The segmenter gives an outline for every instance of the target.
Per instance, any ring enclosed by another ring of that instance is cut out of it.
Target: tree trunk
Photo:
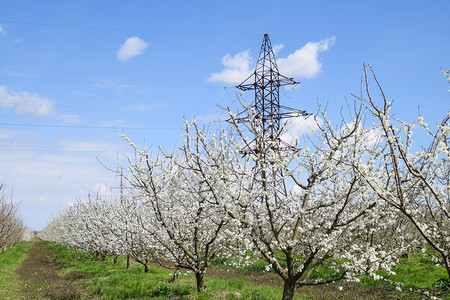
[[[130,255],[127,255],[127,261],[126,268],[129,269],[130,267]]]
[[[116,255],[115,254],[113,263],[116,264],[118,263],[118,255]]]
[[[204,281],[204,272],[202,271],[200,272],[195,273],[196,278],[197,290],[200,294],[200,292],[204,292],[206,291],[206,287]]]
[[[296,282],[290,278],[284,280],[284,283],[282,300],[292,300],[294,296]]]
[[[446,268],[448,275],[449,280],[450,278],[450,261],[449,256],[445,256],[444,259],[445,268]]]
[[[144,272],[146,273],[150,273],[149,265],[150,264],[146,263],[144,265]]]
[[[171,278],[170,282],[175,282],[178,278],[179,273],[179,269],[176,267],[173,274],[172,279]]]

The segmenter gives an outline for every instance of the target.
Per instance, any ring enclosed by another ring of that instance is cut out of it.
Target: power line
[[[146,112],[167,111],[171,112],[184,111],[180,109],[176,110],[177,109],[166,109],[158,108],[159,105],[155,105],[155,108],[148,108],[144,110],[134,109],[133,110],[133,106],[110,106],[106,105],[96,106],[90,106],[72,105],[56,104],[52,103],[48,104],[44,103],[26,103],[6,102],[0,102],[0,106],[32,106],[55,107],[75,108],[88,109],[103,109],[125,111],[141,111]],[[65,118],[63,115],[61,118]],[[132,119],[135,120],[137,119]]]
[[[95,72],[77,71],[57,70],[47,69],[43,69],[27,67],[22,67],[0,66],[0,69],[7,70],[17,70],[31,72],[38,72],[55,73],[76,74],[80,74],[87,75],[85,74],[96,75],[100,75],[119,76],[129,76],[129,74],[115,74],[109,73]]]
[[[4,115],[0,115],[0,117],[4,117],[25,118],[29,118],[48,119],[62,119],[64,120],[71,119],[71,116],[53,116],[31,115],[20,115],[2,114]],[[127,119],[123,118],[115,119],[111,119],[92,117],[93,118],[83,117],[73,116],[73,119],[78,120],[85,120],[106,121],[117,121],[115,122],[124,121],[149,121],[149,119],[147,118],[139,118]],[[180,120],[178,119],[172,119],[174,120],[166,119],[150,119],[150,121],[171,121],[176,122]],[[0,103],[1,106],[4,103]]]
[[[37,145],[15,144],[0,144],[0,150],[5,150],[5,151],[9,150],[13,151],[17,150],[24,151],[51,151],[74,152],[115,152],[113,153],[120,152],[125,152],[131,150],[123,145],[119,146],[115,146],[116,150],[110,149],[113,147],[104,145],[102,146],[80,146],[48,145]]]
[[[44,69],[28,67],[19,66],[15,67],[7,66],[0,66],[0,70],[12,71],[11,70],[30,72],[35,73],[52,73],[73,74],[77,74],[85,76],[88,75],[100,75],[104,76],[105,75],[110,76],[123,77],[130,78],[136,74],[116,73],[95,72],[85,71],[80,71],[62,70],[48,69]],[[178,74],[174,76],[179,79],[191,79],[194,77],[188,74],[182,76]],[[107,81],[100,81],[101,84],[107,84]],[[13,77],[16,78],[21,78],[19,77]]]
[[[77,152],[90,153],[88,152],[95,153],[110,153],[125,152],[127,151],[111,150],[97,150],[93,149],[89,150],[89,148],[87,148],[83,150],[82,148],[78,149],[66,148],[50,148],[48,149],[39,147],[35,148],[24,146],[8,147],[0,146],[0,151],[17,151],[38,152]]]
[[[0,76],[0,78],[7,79],[22,80],[39,81],[58,82],[69,83],[73,83],[92,84],[100,86],[112,85],[120,87],[143,87],[147,86],[156,87],[179,87],[202,88],[211,88],[211,86],[201,85],[177,84],[179,85],[169,84],[147,84],[149,83],[141,84],[129,84],[117,82],[97,81],[72,80],[64,79],[48,79],[42,78],[24,77],[4,76]]]
[[[104,31],[112,31],[133,32],[156,33],[167,34],[190,35],[230,35],[234,36],[243,35],[263,35],[258,33],[247,33],[225,32],[207,32],[185,31],[179,31],[157,30],[151,30],[135,28],[116,28],[108,27],[90,26],[76,25],[56,24],[50,23],[30,22],[24,21],[8,20],[0,19],[0,22],[5,23],[26,25],[39,26],[51,27],[71,29],[95,30]]]
[[[40,127],[61,128],[73,128],[94,129],[115,129],[116,127],[114,126],[93,126],[71,125],[59,125],[39,124],[35,124],[15,123],[0,123],[0,126],[14,126],[35,127]],[[117,130],[118,129],[135,130],[177,130],[180,128],[170,127],[121,127],[117,126]]]

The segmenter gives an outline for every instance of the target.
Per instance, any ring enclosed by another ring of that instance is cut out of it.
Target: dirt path
[[[54,300],[61,299],[92,299],[95,297],[90,296],[84,291],[82,283],[87,274],[79,272],[72,272],[62,276],[57,273],[64,268],[64,263],[58,260],[55,252],[47,248],[45,243],[37,240],[26,253],[28,258],[23,262],[21,266],[17,271],[21,280],[24,282],[24,297],[21,299],[50,299]]]

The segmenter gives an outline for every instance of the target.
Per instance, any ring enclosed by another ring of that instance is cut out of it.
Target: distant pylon
[[[270,40],[268,34],[265,33],[255,70],[249,77],[236,87],[244,92],[250,90],[255,90],[255,95],[254,108],[256,112],[255,117],[261,120],[261,129],[263,134],[268,135],[268,139],[255,140],[254,148],[246,150],[246,152],[255,154],[261,160],[267,160],[268,149],[280,154],[284,151],[292,151],[294,147],[291,145],[282,141],[279,135],[279,130],[282,124],[282,119],[309,115],[306,111],[289,108],[280,104],[280,86],[292,85],[295,86],[300,83],[291,78],[287,77],[280,74],[278,68]],[[275,203],[278,202],[279,193],[286,195],[287,193],[282,170],[276,167],[272,167],[268,169],[261,170],[262,182],[267,182],[268,176],[273,176]],[[241,122],[248,122],[248,115],[237,119]],[[262,189],[267,190],[267,185]],[[261,162],[256,161],[257,164]]]

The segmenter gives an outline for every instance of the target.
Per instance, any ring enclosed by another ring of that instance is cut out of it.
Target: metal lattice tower
[[[280,104],[280,87],[288,85],[295,86],[299,84],[293,78],[289,78],[280,74],[278,68],[270,40],[268,34],[265,33],[255,70],[246,80],[236,87],[244,92],[251,90],[255,90],[255,97],[254,108],[256,112],[255,117],[261,120],[260,126],[263,134],[268,134],[268,138],[261,141],[256,140],[255,148],[247,150],[256,155],[261,160],[266,160],[268,151],[268,147],[279,154],[284,151],[293,150],[294,147],[282,141],[279,135],[279,130],[282,124],[282,119],[292,117],[305,116],[310,115],[304,111],[288,108]],[[273,167],[268,170],[262,170],[263,183],[267,176],[273,176],[275,195],[275,202],[277,203],[279,193],[286,195],[286,187],[283,180],[282,171]],[[248,121],[248,117],[239,118],[239,121],[244,122]],[[268,189],[265,185],[264,190]]]

